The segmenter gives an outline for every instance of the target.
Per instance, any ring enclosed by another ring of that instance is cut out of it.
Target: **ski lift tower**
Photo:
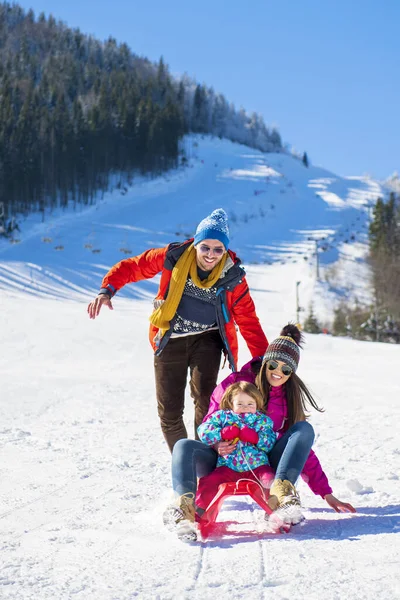
[[[296,320],[298,324],[300,321],[300,316],[299,314],[301,310],[299,303],[299,293],[298,289],[300,284],[301,284],[301,281],[296,281]]]

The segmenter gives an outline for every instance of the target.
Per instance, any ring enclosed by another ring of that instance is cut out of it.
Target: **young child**
[[[227,441],[233,446],[233,450],[224,456],[219,455],[215,470],[200,479],[195,501],[197,515],[201,515],[205,511],[217,492],[219,485],[222,483],[247,479],[260,483],[266,489],[274,476],[269,466],[268,453],[275,444],[276,438],[272,420],[262,411],[264,403],[262,395],[254,384],[244,381],[240,381],[228,387],[223,395],[220,405],[220,409],[212,414],[209,419],[200,425],[198,429],[199,438],[204,443],[210,446],[222,441]]]

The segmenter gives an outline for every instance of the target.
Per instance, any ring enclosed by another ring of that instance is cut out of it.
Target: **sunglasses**
[[[280,369],[283,375],[289,377],[292,373],[293,371],[291,367],[287,365],[282,365],[281,367],[277,361],[273,360],[268,360],[267,363],[267,367],[269,371],[273,371],[279,369]]]
[[[205,244],[201,244],[199,247],[200,252],[203,254],[208,254],[211,250],[211,253],[217,256],[222,256],[225,252],[225,248],[223,247],[219,247],[211,248]]]

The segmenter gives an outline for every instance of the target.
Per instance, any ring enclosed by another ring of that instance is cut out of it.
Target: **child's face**
[[[257,405],[256,400],[244,392],[239,390],[235,395],[232,400],[233,411],[237,414],[248,413],[255,413],[257,410]]]

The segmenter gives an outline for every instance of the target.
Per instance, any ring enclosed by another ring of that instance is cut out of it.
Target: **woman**
[[[273,510],[289,505],[301,506],[295,486],[300,473],[315,494],[320,496],[337,512],[356,512],[351,504],[342,502],[332,494],[332,489],[315,453],[311,449],[314,439],[314,430],[307,420],[307,406],[322,412],[305,385],[296,373],[300,357],[300,350],[303,341],[301,332],[295,325],[289,324],[281,332],[280,336],[270,344],[262,360],[254,359],[244,366],[240,372],[233,373],[217,386],[211,398],[210,407],[205,419],[218,409],[222,397],[227,387],[238,381],[248,381],[256,384],[263,396],[265,413],[272,419],[277,437],[277,441],[268,455],[270,464],[275,472],[275,478],[271,486],[269,504]],[[197,478],[208,474],[215,468],[218,455],[225,456],[234,451],[234,445],[229,441],[222,441],[215,445],[216,451],[200,442],[186,439],[178,442],[174,449],[172,457],[172,475],[173,489],[179,500],[178,507],[168,507],[164,514],[164,522],[179,528],[183,521],[195,523],[195,509],[194,502],[197,486]]]

